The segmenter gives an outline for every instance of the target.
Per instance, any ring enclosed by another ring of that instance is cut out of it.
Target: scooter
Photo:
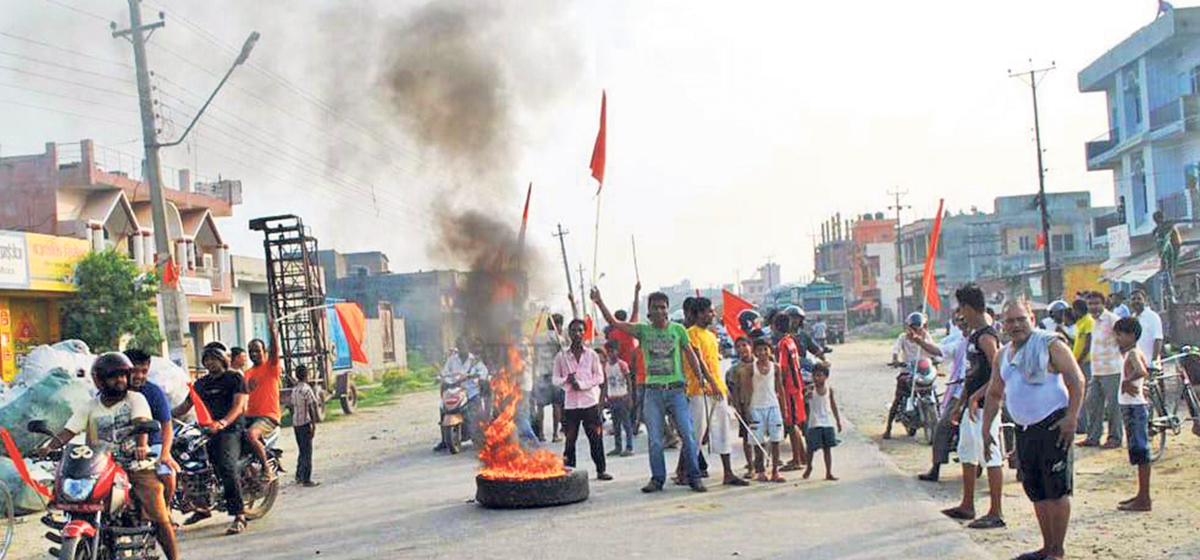
[[[906,429],[908,436],[914,436],[919,429],[923,431],[926,443],[932,445],[937,424],[940,419],[939,395],[935,384],[937,371],[929,360],[923,359],[911,364],[892,362],[889,366],[901,369],[901,373],[897,377],[897,386],[894,400],[889,414],[895,417]]]
[[[441,388],[441,426],[442,442],[451,454],[458,454],[463,440],[469,440],[477,447],[483,444],[483,435],[480,427],[482,414],[482,401],[479,395],[469,398],[465,384],[470,381],[478,382],[478,377],[459,375],[454,377],[444,379]]]
[[[44,536],[58,546],[48,549],[51,555],[62,560],[156,559],[157,542],[155,536],[155,527],[144,518],[127,472],[115,458],[131,456],[134,440],[131,436],[121,448],[105,443],[94,445],[69,444],[48,454],[48,458],[57,462],[54,487],[49,509],[62,511],[62,517],[50,511],[42,519],[42,523],[53,529]],[[136,421],[130,436],[148,434],[161,428],[157,420]],[[45,420],[34,420],[27,425],[28,431],[54,437]]]

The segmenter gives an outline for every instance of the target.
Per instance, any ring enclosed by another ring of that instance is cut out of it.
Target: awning
[[[850,311],[859,312],[863,312],[870,311],[874,309],[878,306],[878,302],[873,300],[864,300],[855,305],[850,308]]]
[[[188,319],[190,323],[205,323],[228,322],[234,322],[234,316],[230,315],[211,313],[190,313],[189,311]]]
[[[1154,250],[1150,250],[1123,260],[1110,259],[1102,265],[1101,278],[1110,282],[1143,283],[1147,281],[1159,271],[1160,265],[1159,254]]]

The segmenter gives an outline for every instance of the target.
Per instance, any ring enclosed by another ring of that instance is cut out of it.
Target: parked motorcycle
[[[464,440],[469,440],[478,448],[483,442],[481,424],[483,412],[481,396],[468,397],[468,392],[465,386],[468,381],[478,383],[478,377],[459,375],[454,377],[443,379],[441,387],[441,425],[442,441],[451,454],[457,454]]]
[[[103,560],[156,558],[157,545],[154,526],[144,518],[128,474],[117,459],[132,457],[134,442],[132,437],[119,447],[106,443],[94,445],[69,444],[46,455],[57,463],[54,486],[48,512],[41,521],[52,529],[44,536],[58,546],[48,549],[51,555],[61,560]],[[142,420],[135,424],[130,436],[155,432],[161,427],[157,421]],[[28,431],[54,437],[45,420],[34,420],[27,425]],[[55,510],[62,512],[61,516],[54,514]]]
[[[223,486],[208,458],[206,444],[210,437],[198,424],[176,421],[175,435],[171,453],[180,467],[176,493],[171,507],[181,511],[209,510],[226,511],[226,506],[223,497]],[[264,517],[273,506],[279,491],[279,477],[268,483],[264,476],[264,466],[245,443],[239,461],[242,493],[245,504],[244,513],[247,519],[252,520]],[[282,472],[282,452],[277,445],[280,429],[276,428],[262,437],[268,453],[268,458],[276,472]]]
[[[918,430],[922,430],[927,444],[932,444],[937,424],[940,419],[939,395],[935,384],[937,371],[930,360],[922,359],[910,365],[900,362],[892,362],[889,366],[901,369],[901,373],[897,377],[897,388],[892,407],[896,417],[906,429],[909,436],[915,435]]]

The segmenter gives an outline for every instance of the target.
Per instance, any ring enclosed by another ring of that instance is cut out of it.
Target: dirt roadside
[[[1154,465],[1152,484],[1155,511],[1141,515],[1116,511],[1116,503],[1136,493],[1135,469],[1128,463],[1126,450],[1076,449],[1075,492],[1072,502],[1072,519],[1065,548],[1075,558],[1166,559],[1200,559],[1200,440],[1185,429],[1183,434],[1169,438],[1164,458]],[[930,447],[922,443],[919,437],[882,440],[887,405],[894,389],[894,372],[883,365],[890,357],[890,341],[860,341],[837,347],[833,355],[836,373],[838,363],[875,363],[875,367],[851,368],[837,387],[846,394],[844,410],[860,430],[889,455],[900,469],[913,476],[930,468]],[[996,531],[963,530],[968,536],[1002,559],[1041,547],[1040,534],[1031,507],[1015,477],[1015,471],[1005,469],[1004,508],[1008,529]],[[956,504],[961,495],[961,470],[955,462],[943,467],[941,483],[921,483],[932,496],[950,506]],[[981,483],[976,490],[977,510],[986,509],[987,483]],[[892,433],[903,434],[902,428]]]

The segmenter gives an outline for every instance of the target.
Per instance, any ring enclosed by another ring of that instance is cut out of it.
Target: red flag
[[[593,176],[599,183],[597,195],[602,188],[604,179],[606,158],[606,92],[602,90],[602,99],[600,120],[600,124],[591,159],[590,168]]]
[[[167,261],[163,264],[162,277],[162,281],[165,286],[175,289],[178,289],[179,275],[179,267],[176,265],[173,257],[169,257]]]
[[[594,334],[594,325],[592,317],[588,314],[585,318],[585,322],[584,341],[589,343],[593,340]]]
[[[527,195],[523,211],[521,224],[518,239],[518,248],[519,250],[523,249],[524,241],[526,233],[532,189],[532,182],[530,182],[527,191]]]
[[[28,470],[24,460],[20,452],[7,429],[0,428],[0,439],[3,439],[4,447],[18,474],[24,482],[39,494],[48,499],[52,497],[50,491],[43,485],[33,480]]]
[[[202,426],[207,426],[213,423],[211,415],[206,406],[194,388],[194,384],[189,382],[189,392],[198,423]]]
[[[1039,250],[1043,248],[1046,243],[1046,239],[1044,233],[1039,233],[1036,238],[1035,244],[1035,248]]]
[[[365,318],[358,304],[350,302],[334,303],[334,307],[349,347],[352,362],[370,363],[363,346],[366,323]]]
[[[753,305],[726,290],[722,290],[723,304],[723,312],[722,316],[726,331],[733,341],[748,335],[740,327],[738,316],[742,311],[753,308]]]
[[[934,311],[941,310],[940,298],[937,292],[937,285],[935,275],[935,263],[943,216],[943,208],[944,200],[940,199],[937,214],[932,231],[923,274],[923,287],[925,300]]]

